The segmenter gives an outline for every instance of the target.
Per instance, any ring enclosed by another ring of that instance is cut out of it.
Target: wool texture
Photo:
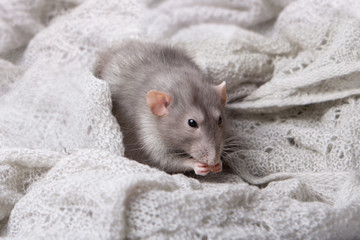
[[[360,237],[360,3],[354,0],[252,0],[244,1],[222,0],[142,0],[138,1],[96,0],[0,0],[0,236],[6,239],[355,239]],[[121,129],[111,112],[112,106],[109,85],[94,76],[94,66],[100,50],[133,38],[145,42],[161,42],[184,47],[208,77],[218,84],[226,80],[228,93],[229,133],[231,138],[224,155],[224,163],[229,167],[222,172],[201,177],[167,173],[124,157]]]

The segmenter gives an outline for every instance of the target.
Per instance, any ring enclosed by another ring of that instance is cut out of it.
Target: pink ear
[[[172,99],[170,96],[162,92],[159,92],[152,90],[148,92],[146,96],[147,103],[150,109],[153,114],[159,116],[163,116],[168,114],[168,110],[167,108],[170,103],[171,103]]]
[[[226,103],[226,97],[227,99],[226,92],[226,83],[224,80],[223,82],[216,86],[215,87],[216,90],[218,94],[221,98],[222,104],[225,105]]]

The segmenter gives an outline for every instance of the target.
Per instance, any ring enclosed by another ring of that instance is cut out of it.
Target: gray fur
[[[198,161],[213,165],[219,160],[223,145],[225,120],[224,111],[220,96],[216,92],[213,86],[206,81],[200,69],[182,49],[158,44],[131,41],[119,46],[111,48],[101,54],[95,70],[96,76],[108,82],[112,93],[113,107],[113,112],[119,123],[124,135],[125,153],[127,157],[137,160],[170,172],[179,172],[193,169],[191,162]],[[152,114],[146,102],[146,94],[151,90],[167,93],[173,100],[168,108],[168,115],[161,117]],[[189,118],[199,118],[204,118],[197,133],[187,122]],[[218,115],[222,116],[223,121],[222,125],[218,126]],[[190,154],[194,159],[189,160]]]

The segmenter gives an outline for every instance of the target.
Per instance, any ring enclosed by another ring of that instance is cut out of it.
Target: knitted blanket
[[[222,0],[143,0],[139,1],[93,0],[1,0],[0,5],[0,236],[9,239],[352,239],[360,237],[360,2],[353,0],[252,0],[244,1]],[[111,112],[111,100],[108,84],[92,75],[98,51],[128,39],[137,39],[143,41],[167,42],[186,48],[206,74],[214,79],[215,83],[227,80],[230,139],[224,157],[224,163],[229,167],[221,173],[210,174],[204,177],[180,174],[168,174],[124,157],[121,130]]]

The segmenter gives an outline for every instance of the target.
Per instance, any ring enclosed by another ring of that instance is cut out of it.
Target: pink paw
[[[212,166],[210,167],[210,171],[214,173],[217,173],[222,171],[222,162],[220,161],[219,163],[214,166]]]
[[[200,162],[196,162],[194,165],[194,170],[196,175],[200,175],[204,176],[208,174],[210,171],[210,167],[205,163]]]

